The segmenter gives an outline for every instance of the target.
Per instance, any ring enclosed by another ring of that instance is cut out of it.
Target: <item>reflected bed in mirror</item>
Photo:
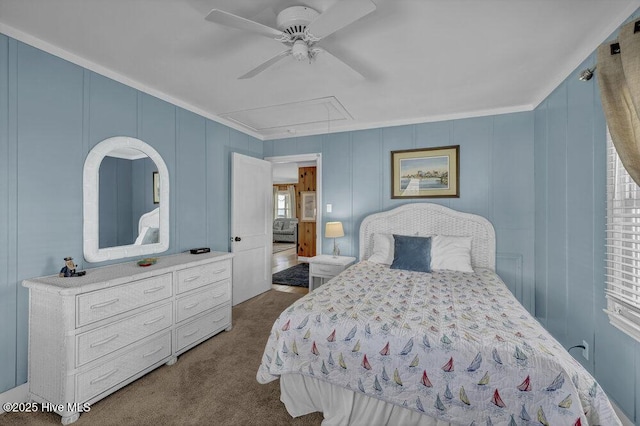
[[[87,261],[94,262],[166,252],[169,246],[169,179],[166,165],[156,150],[141,140],[129,137],[113,137],[100,142],[90,152],[85,162],[83,178],[84,212],[84,256]],[[154,177],[157,171],[159,186]],[[160,203],[153,203],[159,195]],[[155,193],[159,188],[159,194]]]

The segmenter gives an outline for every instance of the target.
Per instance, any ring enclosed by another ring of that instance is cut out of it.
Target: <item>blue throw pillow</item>
[[[394,260],[390,267],[392,269],[399,269],[422,272],[431,272],[430,266],[431,260],[431,237],[402,236],[394,234]]]

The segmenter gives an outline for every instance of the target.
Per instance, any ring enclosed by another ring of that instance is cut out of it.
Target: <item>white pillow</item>
[[[394,246],[395,242],[392,234],[386,234],[376,233],[373,237],[373,242],[374,242],[372,255],[367,260],[371,262],[387,265],[391,265],[393,263],[394,255]]]
[[[449,270],[465,272],[473,272],[471,264],[471,247],[472,237],[456,236],[445,236],[437,235],[432,238],[431,247],[431,270]]]

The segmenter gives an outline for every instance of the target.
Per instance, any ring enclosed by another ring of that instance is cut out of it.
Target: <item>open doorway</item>
[[[264,159],[273,163],[273,195],[274,199],[273,220],[273,241],[272,274],[282,275],[286,270],[294,271],[302,268],[308,259],[321,252],[321,245],[320,230],[322,222],[321,178],[321,154],[305,154],[292,156],[270,157]],[[274,284],[272,288],[282,291],[304,293],[308,291],[307,287],[296,284],[294,279],[294,284]],[[297,281],[301,280],[299,275]]]

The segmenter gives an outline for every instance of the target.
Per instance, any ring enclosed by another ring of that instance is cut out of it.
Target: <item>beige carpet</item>
[[[302,295],[271,290],[233,308],[233,329],[229,332],[223,332],[180,356],[177,363],[172,366],[163,366],[93,405],[90,412],[82,414],[74,425],[246,425],[319,425],[323,419],[321,413],[313,413],[293,420],[279,400],[280,393],[278,380],[263,386],[256,381],[255,376],[272,323],[284,309]],[[0,425],[60,425],[60,416],[47,413],[8,413],[0,416]]]

